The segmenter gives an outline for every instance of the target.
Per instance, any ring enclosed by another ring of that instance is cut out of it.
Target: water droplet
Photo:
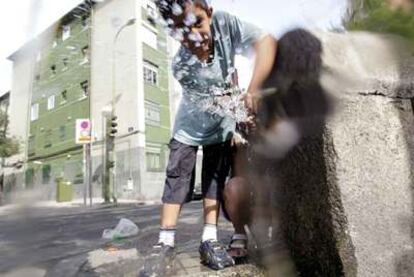
[[[175,3],[174,3],[172,7],[172,13],[176,16],[178,16],[182,14],[183,10],[181,6],[179,4]]]
[[[184,21],[184,23],[185,25],[190,27],[197,22],[197,20],[195,14],[191,12],[190,14],[189,12]]]

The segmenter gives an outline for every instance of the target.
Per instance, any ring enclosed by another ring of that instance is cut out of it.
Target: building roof
[[[28,54],[32,54],[38,50],[42,46],[50,42],[50,38],[54,37],[59,26],[65,22],[71,21],[75,16],[75,14],[78,15],[82,12],[86,14],[88,12],[85,8],[85,3],[83,2],[79,4],[70,9],[67,13],[54,22],[37,36],[31,39],[10,55],[6,58],[12,61],[15,61],[17,57],[24,56]]]

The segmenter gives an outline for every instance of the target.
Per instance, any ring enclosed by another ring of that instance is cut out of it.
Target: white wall
[[[137,1],[133,0],[124,0],[122,1],[107,1],[97,6],[94,12],[92,40],[91,61],[92,70],[91,85],[92,117],[95,124],[95,134],[99,140],[102,136],[101,122],[102,120],[102,109],[107,105],[110,109],[112,96],[112,66],[113,60],[112,56],[114,49],[113,41],[116,33],[122,25],[130,19],[136,17],[136,9]],[[138,75],[136,62],[137,58],[137,33],[136,31],[137,25],[127,27],[123,30],[118,38],[115,51],[116,55],[115,58],[116,68],[115,72],[116,86],[116,104],[115,108],[118,119],[118,135],[127,134],[129,127],[133,127],[136,131],[138,128],[137,96],[138,86],[136,80]]]
[[[31,97],[31,91],[33,72],[33,66],[34,60],[30,57],[15,57],[15,60],[13,64],[13,68],[12,89],[10,95],[9,118],[9,132],[10,136],[15,137],[22,142],[20,154],[17,155],[8,159],[6,163],[12,163],[18,160],[24,160],[27,148],[26,142],[27,143],[29,116],[30,109],[29,105]]]

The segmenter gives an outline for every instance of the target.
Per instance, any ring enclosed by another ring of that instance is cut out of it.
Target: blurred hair
[[[322,45],[318,38],[309,32],[303,29],[295,29],[283,35],[278,42],[277,56],[269,77],[266,82],[265,87],[277,87],[279,90],[281,86],[285,88],[289,87],[293,81],[313,81],[318,79],[322,68]],[[280,84],[288,82],[288,84],[284,85]]]
[[[320,77],[322,69],[322,45],[319,39],[309,32],[303,29],[295,29],[282,36],[278,42],[278,47],[277,56],[271,72],[265,83],[264,88],[277,88],[277,93],[264,97],[262,104],[262,108],[258,115],[264,127],[268,127],[275,118],[280,117],[287,117],[295,121],[303,135],[320,131],[323,124],[323,119],[331,110],[331,102],[320,83]]]
[[[199,5],[205,9],[206,9],[210,7],[209,0],[156,0],[155,3],[163,19],[165,20],[169,19],[173,17],[173,5],[176,4],[180,6],[183,10],[186,3],[191,3]]]

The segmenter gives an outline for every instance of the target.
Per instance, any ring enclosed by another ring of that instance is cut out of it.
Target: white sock
[[[217,240],[217,225],[213,224],[205,224],[203,230],[202,238],[202,242],[209,240]]]
[[[160,230],[158,243],[162,243],[165,245],[167,245],[173,247],[175,246],[175,239],[176,229],[165,229],[161,228]]]

